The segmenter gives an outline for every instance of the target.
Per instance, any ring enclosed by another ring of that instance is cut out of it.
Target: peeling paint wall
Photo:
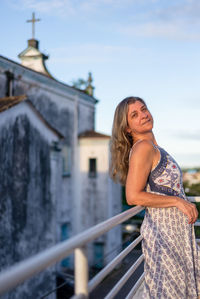
[[[90,130],[94,130],[95,122],[95,114],[94,107],[89,106],[82,103],[79,103],[78,110],[78,132],[79,134],[85,131]]]
[[[13,87],[14,95],[26,94],[29,100],[33,103],[36,108],[49,123],[65,136],[64,140],[62,141],[63,145],[67,145],[70,152],[68,159],[70,159],[71,166],[71,170],[68,176],[62,176],[62,194],[60,194],[61,198],[59,198],[59,210],[61,214],[59,218],[64,223],[71,223],[70,236],[74,235],[76,233],[76,229],[74,225],[74,220],[75,216],[74,212],[75,208],[74,175],[76,170],[75,167],[75,163],[77,158],[75,149],[77,148],[76,142],[78,134],[86,130],[90,130],[94,128],[95,100],[83,93],[59,82],[31,70],[13,62],[0,57],[0,97],[5,96],[6,79],[5,72],[7,70],[14,74]],[[56,230],[59,232],[59,226]],[[59,234],[57,236],[59,242]]]
[[[17,117],[14,121],[8,118],[4,126],[0,126],[0,182],[0,238],[1,242],[0,251],[0,270],[5,269],[13,264],[39,252],[46,248],[55,244],[56,240],[55,232],[56,218],[54,214],[55,204],[52,199],[50,182],[51,176],[50,146],[40,133],[31,124],[27,116],[23,114]],[[55,287],[55,276],[50,269],[38,275],[14,291],[2,297],[6,299],[25,298],[36,298]]]

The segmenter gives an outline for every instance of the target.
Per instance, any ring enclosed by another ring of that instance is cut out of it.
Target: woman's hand
[[[191,224],[195,223],[198,217],[198,211],[195,204],[188,202],[185,200],[179,197],[177,199],[177,203],[176,207],[185,214],[188,218],[188,223]]]

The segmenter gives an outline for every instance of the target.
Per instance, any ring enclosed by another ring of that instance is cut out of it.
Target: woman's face
[[[129,132],[132,136],[137,135],[144,134],[152,131],[153,125],[153,119],[151,114],[147,108],[142,102],[138,101],[137,101],[134,103],[129,104],[128,109],[128,117],[127,115],[128,125],[127,132]]]

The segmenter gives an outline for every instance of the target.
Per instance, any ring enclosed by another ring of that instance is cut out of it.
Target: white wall
[[[121,187],[113,183],[109,177],[109,138],[92,137],[88,138],[83,137],[79,139],[79,160],[80,174],[79,181],[76,186],[79,190],[80,197],[79,204],[79,213],[80,217],[77,219],[78,223],[79,231],[82,231],[115,215],[121,212]],[[111,231],[107,234],[97,240],[104,243],[104,263],[108,263],[120,250],[121,244],[121,230],[119,225],[119,227]],[[97,176],[91,178],[88,176],[89,164],[89,158],[97,158]],[[91,244],[89,248],[89,258],[91,264],[93,261],[93,248]],[[119,250],[115,251],[116,247]]]

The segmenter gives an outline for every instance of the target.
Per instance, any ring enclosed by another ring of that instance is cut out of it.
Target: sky
[[[34,11],[36,18],[41,18],[40,22],[36,23],[35,38],[40,40],[40,51],[50,56],[46,64],[49,71],[56,79],[67,84],[71,85],[73,80],[80,78],[87,79],[88,72],[92,72],[94,89],[94,95],[99,101],[96,107],[96,122],[95,129],[99,132],[111,135],[113,117],[116,106],[124,98],[131,95],[142,97],[146,102],[154,118],[154,133],[158,144],[170,153],[182,167],[189,167],[200,166],[200,16],[200,0],[52,0],[0,0],[0,34],[1,38],[0,49],[0,55],[20,63],[17,55],[27,47],[27,40],[31,38],[31,24],[26,22]]]

